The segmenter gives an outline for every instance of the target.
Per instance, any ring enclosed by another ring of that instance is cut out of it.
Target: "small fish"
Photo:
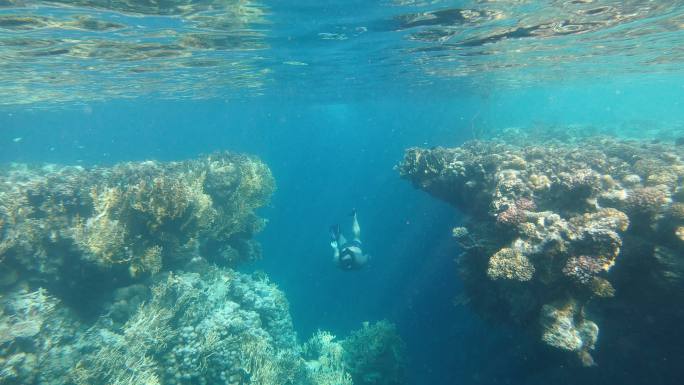
[[[23,137],[16,137],[11,140],[15,143],[18,143],[22,141],[23,139]]]

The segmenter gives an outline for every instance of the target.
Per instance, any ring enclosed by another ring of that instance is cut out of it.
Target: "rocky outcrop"
[[[550,141],[521,145],[492,141],[469,142],[458,148],[408,149],[397,171],[416,186],[451,204],[467,215],[466,225],[453,231],[463,250],[457,262],[469,302],[482,316],[495,322],[514,323],[549,346],[576,353],[583,365],[594,365],[590,351],[601,344],[598,329],[641,325],[645,332],[631,343],[656,348],[657,342],[648,340],[655,323],[664,328],[683,319],[675,304],[684,298],[684,242],[681,235],[684,224],[684,148],[674,144],[616,140],[609,138],[585,138],[566,144]],[[650,326],[634,314],[650,312]]]

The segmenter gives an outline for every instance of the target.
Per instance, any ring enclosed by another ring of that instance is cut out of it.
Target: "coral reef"
[[[344,350],[343,358],[355,385],[401,385],[406,383],[405,374],[405,345],[393,325],[386,321],[380,321],[373,324],[365,323],[361,329],[354,332],[341,343]]]
[[[337,338],[328,332],[323,331],[319,331],[302,346],[303,357],[306,361],[306,366],[307,372],[312,383],[323,385],[352,385],[353,381],[351,375],[346,369],[344,359],[344,350],[341,343],[335,340]]]
[[[209,384],[309,385],[400,384],[404,369],[403,344],[394,327],[385,321],[365,326],[340,343],[328,332],[319,332],[303,345],[298,345],[284,294],[261,274],[248,275],[206,264],[191,272],[163,273],[150,278],[149,287],[139,284],[119,289],[101,316],[88,324],[43,289],[30,292],[25,286],[0,298],[0,384],[96,384],[101,383],[121,385],[144,384],[186,385]]]
[[[42,288],[33,290],[22,284],[9,293],[4,293],[0,298],[0,384],[67,384],[64,374],[76,363],[76,356],[73,345],[77,335],[85,330],[69,310],[61,306],[60,301]]]
[[[260,248],[250,239],[265,224],[253,211],[267,202],[274,189],[274,181],[267,166],[255,158],[223,152],[213,154],[201,159],[179,162],[161,163],[152,161],[120,164],[110,168],[59,167],[51,165],[33,168],[21,165],[13,165],[0,174],[0,260],[8,270],[3,281],[17,275],[49,283],[47,287],[55,286],[81,297],[84,289],[97,293],[98,287],[122,286],[132,280],[182,266],[193,259],[204,256],[221,265],[229,266],[260,257]],[[89,275],[95,280],[83,280],[81,275]]]
[[[121,328],[106,318],[99,321],[85,333],[79,349],[93,353],[83,354],[69,376],[77,378],[76,383],[143,383],[188,384],[239,383],[276,384],[297,383],[297,378],[303,375],[287,303],[282,293],[266,280],[216,268],[211,268],[201,273],[169,273],[159,277],[151,287],[151,298],[133,312]]]
[[[671,143],[621,140],[604,137],[584,137],[566,144],[551,140],[537,141],[525,137],[521,144],[510,138],[506,143],[496,140],[470,142],[456,148],[408,149],[397,171],[416,186],[451,204],[468,215],[466,226],[454,229],[453,234],[463,250],[457,262],[469,302],[484,318],[497,322],[514,323],[550,346],[576,353],[582,365],[594,365],[590,351],[600,344],[597,327],[624,330],[626,323],[641,324],[644,330],[653,330],[653,322],[665,324],[683,318],[671,303],[684,299],[684,273],[684,148]],[[634,345],[658,345],[644,333]],[[649,325],[634,315],[650,311]]]
[[[406,383],[406,357],[405,346],[394,325],[385,320],[371,324],[365,321],[361,329],[352,332],[347,338],[337,342],[332,334],[320,331],[303,345],[303,353],[306,360],[307,371],[314,384],[346,385],[401,385]]]
[[[584,318],[581,314],[581,310],[578,305],[573,299],[566,303],[552,304],[547,304],[542,307],[540,319],[543,331],[542,340],[547,344],[553,347],[569,351],[579,352],[579,356],[583,365],[588,366],[594,366],[594,360],[588,352],[593,349],[598,336],[598,326],[593,322]]]
[[[81,322],[55,299],[40,289],[34,292],[23,292],[3,298],[1,303],[4,313],[0,318],[0,364],[0,383],[49,384],[67,383],[80,384],[106,383],[111,384],[237,384],[244,383],[267,384],[298,384],[306,377],[284,295],[266,280],[215,267],[208,267],[201,274],[196,272],[160,274],[154,278],[144,303],[131,306],[124,322],[111,316],[110,310],[89,326]],[[80,325],[68,329],[63,325]],[[131,293],[140,291],[134,287]]]
[[[512,280],[524,281],[528,281],[532,279],[534,272],[534,267],[526,256],[519,251],[508,248],[503,248],[493,255],[489,260],[489,266],[487,270],[487,274],[490,278],[495,280],[500,278]]]
[[[122,164],[109,168],[11,166],[0,175],[0,385],[81,385],[100,384],[123,385],[244,385],[351,385],[353,377],[395,376],[402,364],[398,355],[387,356],[385,352],[395,352],[401,341],[391,324],[381,323],[338,343],[330,333],[320,332],[302,346],[298,344],[285,296],[262,272],[249,275],[231,270],[242,262],[259,257],[259,246],[251,238],[265,224],[253,211],[267,202],[275,186],[268,167],[251,157],[218,152],[202,159],[169,163],[147,162]],[[364,344],[374,347],[371,352],[359,353]]]

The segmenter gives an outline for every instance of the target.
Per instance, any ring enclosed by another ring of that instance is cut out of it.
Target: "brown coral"
[[[490,279],[506,279],[520,281],[528,281],[532,279],[535,269],[533,265],[526,256],[516,250],[509,248],[503,248],[496,253],[490,258],[487,273]]]
[[[527,212],[535,209],[536,206],[533,200],[528,198],[518,198],[503,211],[496,215],[497,223],[507,226],[515,226],[527,221]]]
[[[600,272],[608,269],[612,264],[609,260],[603,257],[596,257],[581,255],[583,256],[573,257],[569,258],[565,266],[562,271],[565,275],[582,284],[586,285],[593,281],[594,276]]]
[[[643,187],[641,188],[636,188],[628,192],[625,202],[625,207],[627,211],[637,214],[643,214],[652,215],[659,212],[663,205],[669,202],[668,194],[663,188],[655,187]]]

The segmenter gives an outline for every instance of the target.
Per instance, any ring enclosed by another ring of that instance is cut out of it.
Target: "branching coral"
[[[194,266],[195,272],[165,272],[149,277],[144,284],[136,284],[116,290],[100,316],[90,321],[75,316],[72,311],[42,289],[31,292],[22,289],[0,299],[0,384],[54,385],[67,383],[76,385],[102,383],[121,385],[189,385],[208,384],[311,385],[399,384],[403,369],[403,345],[393,326],[386,322],[368,325],[340,343],[329,333],[319,332],[301,347],[297,344],[285,296],[261,274],[247,275],[205,264]],[[360,379],[353,383],[352,375]]]
[[[302,349],[303,356],[306,361],[306,369],[308,377],[313,384],[320,385],[352,385],[353,381],[350,373],[346,370],[344,362],[344,350],[341,343],[335,340],[335,336],[327,332],[319,331],[303,344]]]
[[[32,291],[23,286],[0,297],[0,384],[56,384],[63,383],[67,368],[73,361],[63,356],[66,341],[72,340],[76,330],[72,319],[66,316],[61,303],[44,289],[40,288]],[[54,359],[54,366],[45,363]]]
[[[39,333],[45,321],[51,314],[58,302],[56,299],[48,295],[44,289],[39,289],[32,292],[27,292],[24,288],[17,293],[14,293],[9,297],[0,312],[0,344],[8,343],[18,338],[29,338],[33,337]]]
[[[150,291],[140,284],[119,292],[121,298],[144,295],[147,300],[124,315],[113,310],[121,305],[116,302],[89,326],[83,324],[75,329],[69,325],[81,323],[70,312],[42,290],[29,293],[21,293],[0,299],[3,311],[0,317],[0,384],[20,383],[27,384],[57,384],[62,383],[85,384],[103,383],[122,385],[249,383],[268,385],[298,384],[329,385],[310,381],[294,334],[286,301],[274,285],[265,280],[214,267],[207,267],[200,273],[158,274],[152,279]],[[49,374],[51,378],[42,377],[42,373]],[[22,343],[13,343],[17,339],[22,339]]]

